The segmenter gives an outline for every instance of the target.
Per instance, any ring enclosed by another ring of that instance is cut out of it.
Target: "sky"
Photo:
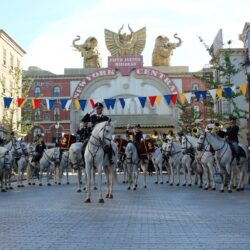
[[[52,72],[56,74],[63,74],[65,68],[83,68],[83,59],[78,51],[73,48],[72,42],[79,34],[81,38],[80,43],[84,42],[88,37],[93,36],[97,38],[102,61],[102,67],[107,67],[107,58],[110,54],[105,45],[104,30],[105,28],[117,33],[124,23],[124,28],[121,33],[129,33],[128,23],[134,32],[146,26],[146,44],[142,54],[144,61],[144,66],[151,66],[152,54],[156,37],[162,35],[168,36],[171,42],[177,42],[173,36],[176,32],[183,41],[182,46],[174,50],[170,63],[174,66],[189,66],[189,71],[198,71],[209,63],[209,56],[203,44],[199,41],[198,36],[202,37],[206,44],[210,46],[219,29],[223,31],[224,48],[228,47],[227,41],[232,40],[230,47],[235,48],[243,48],[243,43],[237,38],[243,31],[245,22],[250,22],[249,18],[250,0],[128,0],[124,1],[116,0],[17,0],[7,1],[1,0],[0,5],[1,12],[0,19],[0,29],[4,29],[26,52],[23,61],[23,67],[25,71],[30,66],[35,66]]]

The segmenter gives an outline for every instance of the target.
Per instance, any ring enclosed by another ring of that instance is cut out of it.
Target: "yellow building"
[[[13,73],[16,68],[21,68],[23,57],[26,52],[2,29],[0,29],[0,127],[1,132],[6,129],[6,122],[4,121],[4,117],[8,119],[12,127],[12,130],[16,131],[17,129],[18,122],[21,118],[21,109],[17,108],[15,100],[20,96],[22,88],[21,87],[22,81],[21,76],[18,81],[13,77]],[[9,109],[4,109],[4,104],[3,97],[9,97],[14,98]],[[19,93],[16,93],[18,89]]]

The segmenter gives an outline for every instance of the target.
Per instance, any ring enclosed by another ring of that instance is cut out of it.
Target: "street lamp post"
[[[245,73],[247,77],[247,81],[248,97],[248,116],[247,125],[247,129],[248,133],[247,131],[248,148],[250,151],[250,60],[248,56],[247,57],[247,58],[244,64],[244,67]],[[250,171],[250,159],[248,159],[248,171]],[[250,183],[250,175],[249,177],[249,185]]]
[[[55,125],[56,131],[56,144],[58,144],[59,134],[59,129],[60,125],[58,121]]]

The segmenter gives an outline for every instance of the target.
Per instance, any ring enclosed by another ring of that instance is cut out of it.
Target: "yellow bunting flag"
[[[179,93],[179,98],[182,104],[184,105],[186,101],[186,97],[184,93]]]
[[[162,96],[157,96],[155,101],[156,101],[157,104],[160,105],[162,100]]]
[[[78,111],[80,108],[80,103],[78,99],[75,99],[75,106]]]
[[[218,97],[218,99],[221,99],[222,97],[222,88],[217,88],[217,92],[216,93]]]
[[[244,96],[246,96],[247,90],[247,84],[241,84],[240,86],[240,90]]]

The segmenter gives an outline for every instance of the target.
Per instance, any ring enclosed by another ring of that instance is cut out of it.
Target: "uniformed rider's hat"
[[[236,117],[232,115],[230,115],[229,118],[229,120],[236,120]]]
[[[97,102],[95,105],[96,108],[99,107],[103,108],[104,107],[102,103],[101,102]]]

